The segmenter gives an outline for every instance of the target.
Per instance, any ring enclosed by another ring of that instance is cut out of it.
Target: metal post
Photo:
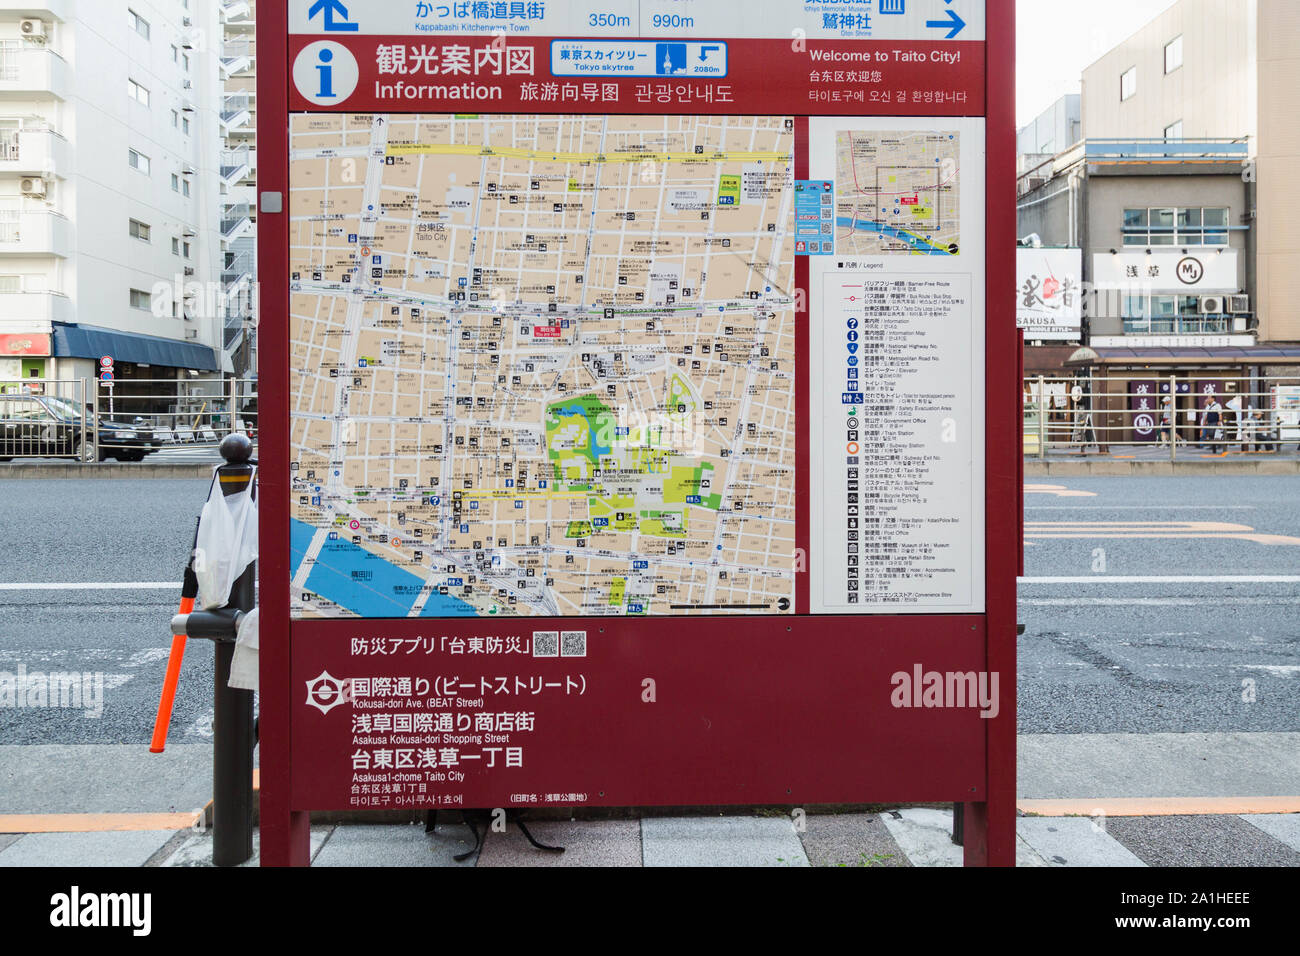
[[[1178,440],[1178,417],[1176,376],[1171,374],[1169,381],[1170,397],[1170,428],[1169,432],[1170,450],[1170,462],[1176,461],[1177,456],[1176,452]]]
[[[1036,402],[1038,410],[1039,452],[1039,459],[1046,459],[1046,439],[1047,431],[1045,418],[1046,414],[1044,406],[1045,384],[1044,376],[1038,375],[1037,384],[1038,393],[1036,397]]]
[[[235,434],[238,430],[238,410],[237,410],[239,387],[239,381],[237,377],[230,378],[229,397],[229,411],[230,425],[229,434]]]
[[[215,640],[213,807],[213,861],[215,866],[235,866],[250,859],[253,851],[253,792],[252,788],[254,736],[253,692],[228,687],[235,644],[233,638]],[[246,491],[252,492],[251,444],[238,435],[222,442],[220,451],[228,463],[218,468],[217,479],[227,497]],[[248,567],[233,585],[227,608],[247,613],[255,607],[256,563]]]
[[[98,463],[99,459],[99,425],[100,409],[99,405],[100,389],[96,381],[92,378],[89,382],[92,400],[91,420],[89,424],[90,432],[89,438],[91,442],[90,446],[92,451],[90,461]]]

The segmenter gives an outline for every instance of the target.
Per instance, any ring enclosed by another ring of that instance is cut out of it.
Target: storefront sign
[[[1038,249],[1022,248],[1017,250],[1017,326],[1024,330],[1026,340],[1075,341],[1080,338],[1082,326],[1082,252],[1078,249]]]

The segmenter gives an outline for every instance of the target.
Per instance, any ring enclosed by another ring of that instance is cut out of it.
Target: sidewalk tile
[[[600,821],[551,821],[525,822],[533,836],[542,844],[565,847],[565,852],[557,853],[540,850],[532,846],[517,825],[509,822],[504,833],[489,832],[478,860],[478,866],[582,867],[638,867],[642,865],[641,833],[638,820],[604,820]]]
[[[643,856],[645,866],[809,866],[809,861],[789,819],[740,816],[700,818],[649,817],[641,821]]]
[[[913,866],[940,866],[959,867],[963,865],[964,849],[952,843],[952,812],[928,808],[910,808],[880,814],[880,818],[897,844],[903,851]]]
[[[906,855],[894,840],[877,814],[827,814],[807,816],[805,820],[805,830],[800,836],[811,865],[816,866],[879,867],[907,867],[911,865]]]
[[[1092,820],[1085,818],[1030,818],[1017,819],[1017,834],[1050,866],[1108,867],[1144,865],[1140,859]]]
[[[1300,866],[1300,853],[1262,830],[1234,815],[1110,818],[1107,823],[1108,832],[1150,866]]]
[[[1250,814],[1242,815],[1241,819],[1270,835],[1295,850],[1300,851],[1300,813],[1294,814]]]
[[[409,867],[474,866],[473,858],[462,863],[453,862],[452,856],[472,850],[473,838],[468,827],[461,824],[440,824],[435,833],[426,835],[422,825],[365,825],[347,824],[337,826],[313,860],[313,866],[329,867],[376,866]]]
[[[213,867],[212,857],[213,849],[211,829],[199,832],[191,832],[183,843],[157,865],[165,867]],[[310,830],[310,853],[313,858],[320,850],[334,828],[330,826],[317,826]],[[253,835],[253,856],[240,867],[256,867],[260,865],[260,831],[255,829]]]
[[[177,833],[173,830],[138,831],[55,832],[26,834],[0,852],[0,867],[140,867]]]

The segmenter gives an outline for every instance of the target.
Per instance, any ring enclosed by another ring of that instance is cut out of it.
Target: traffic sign
[[[100,358],[99,363],[102,369],[112,369],[114,366],[114,358],[110,355],[105,355]]]

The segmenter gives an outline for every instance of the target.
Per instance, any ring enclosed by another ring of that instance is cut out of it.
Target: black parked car
[[[83,448],[83,423],[90,414],[68,399],[45,395],[19,394],[0,394],[0,462],[20,457],[76,456],[83,461],[91,460],[94,453],[89,441]],[[140,461],[159,447],[150,428],[141,420],[130,422],[101,415],[98,420],[99,460]]]

